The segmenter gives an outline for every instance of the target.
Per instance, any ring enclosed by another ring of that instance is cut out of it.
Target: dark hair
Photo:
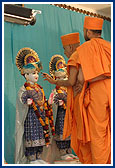
[[[101,34],[102,32],[102,30],[90,30],[94,33],[97,34]]]

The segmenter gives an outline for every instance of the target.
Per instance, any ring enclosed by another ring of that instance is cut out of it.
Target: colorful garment
[[[57,111],[53,110],[55,111],[52,112],[57,114],[53,114],[56,116],[55,123],[55,134],[54,138],[56,142],[58,149],[66,149],[70,150],[70,137],[65,140],[63,140],[63,132],[64,122],[66,110],[67,94],[67,89],[63,87],[56,87],[53,91],[52,89],[52,93],[50,95],[49,99],[49,103],[56,104],[57,106]]]
[[[46,144],[45,139],[43,127],[40,122],[40,121],[37,116],[31,104],[28,109],[27,113],[25,117],[24,124],[24,140],[25,152],[25,156],[32,156],[32,160],[36,160],[36,155],[35,150],[34,148],[43,146],[42,147]],[[25,90],[21,95],[20,99],[21,103],[27,105],[27,99],[29,98],[33,99],[33,100],[35,103],[40,115],[44,121],[45,123],[45,110],[44,108],[41,112],[40,105],[39,107],[37,101],[41,101],[43,106],[45,101],[44,94],[42,87],[37,84],[35,84],[36,88],[33,88],[29,86],[30,88],[29,90]],[[31,147],[31,152],[30,152],[29,148],[30,149]],[[37,150],[37,154],[38,152],[40,150]],[[33,152],[32,150],[33,148]],[[29,159],[31,159],[30,157]]]
[[[44,137],[43,128],[41,124],[36,115],[32,106],[30,106],[28,110],[28,113],[25,120],[24,125],[24,132],[25,146],[28,147],[42,146],[45,145],[45,139]],[[26,104],[27,103],[27,99],[30,98],[31,98],[35,101],[42,100],[43,98],[43,94],[41,90],[40,91],[40,87],[39,90],[40,94],[38,93],[34,90],[28,90],[23,93],[21,98],[22,102],[22,103]],[[45,110],[43,111],[41,111],[39,106],[37,105],[38,110],[44,121],[45,123]]]

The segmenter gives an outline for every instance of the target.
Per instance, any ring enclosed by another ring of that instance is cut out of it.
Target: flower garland
[[[45,105],[46,115],[46,117],[48,113],[49,114],[48,117],[49,117],[49,121],[51,129],[52,135],[55,135],[55,129],[54,125],[53,114],[52,105],[49,104],[47,100],[44,105]]]
[[[49,133],[49,129],[48,124],[45,123],[40,115],[38,110],[36,106],[34,101],[33,100],[32,106],[36,115],[38,118],[42,126],[43,126],[44,134],[46,145],[48,145],[50,141],[49,140],[50,138]]]
[[[53,131],[52,130],[52,135],[55,135],[55,131],[53,121],[53,117],[51,113],[50,115],[51,107],[49,107],[46,100],[44,96],[44,92],[42,87],[36,83],[34,84],[36,85],[31,85],[31,84],[26,82],[24,85],[26,89],[26,90],[30,90],[35,89],[38,93],[39,89],[40,88],[43,94],[43,101],[42,99],[43,104],[42,106],[41,104],[42,110],[44,106],[45,114],[45,123],[43,120],[38,110],[34,101],[33,100],[32,106],[36,115],[38,118],[40,122],[43,127],[45,140],[47,146],[50,142],[49,129],[49,124],[50,120],[52,120],[52,124],[50,124],[50,126]],[[39,103],[38,104],[37,102],[38,106],[40,106]]]
[[[56,86],[56,90],[59,95],[61,93],[62,95],[65,91],[67,94],[67,89],[63,87],[60,87]],[[62,105],[64,109],[66,109],[66,105],[64,101]]]

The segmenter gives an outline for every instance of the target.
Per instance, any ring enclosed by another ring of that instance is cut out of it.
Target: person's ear
[[[88,28],[86,34],[87,32],[87,36],[91,35],[90,34],[90,32]]]
[[[69,46],[70,48],[71,53],[73,50],[73,45],[71,43]]]
[[[92,35],[92,30],[91,32],[88,28],[87,33],[88,38],[90,38]]]

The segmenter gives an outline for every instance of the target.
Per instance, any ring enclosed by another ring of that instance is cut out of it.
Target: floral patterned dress
[[[57,104],[57,112],[56,116],[55,129],[55,135],[54,137],[56,141],[57,146],[59,149],[63,149],[70,148],[70,138],[69,138],[65,140],[63,140],[63,136],[64,120],[66,111],[67,95],[67,89],[63,87],[59,87],[55,86],[57,87],[53,90],[52,89],[52,93],[50,95],[49,99],[49,103],[52,104],[54,103]],[[53,113],[56,113],[56,111],[53,111]]]
[[[28,156],[33,156],[32,160],[36,160],[36,156],[35,155],[37,152],[40,153],[43,151],[43,147],[45,144],[45,139],[44,134],[43,127],[40,122],[37,116],[36,115],[34,110],[32,106],[30,104],[28,111],[24,124],[24,131],[25,149],[25,155]],[[39,113],[45,123],[45,111],[43,108],[41,111],[41,109],[37,102],[40,101],[43,103],[44,103],[44,93],[41,87],[37,84],[36,85],[36,86],[32,88],[30,86],[30,89],[25,91],[22,95],[21,99],[24,104],[27,104],[27,99],[29,98],[33,99],[39,112]]]

